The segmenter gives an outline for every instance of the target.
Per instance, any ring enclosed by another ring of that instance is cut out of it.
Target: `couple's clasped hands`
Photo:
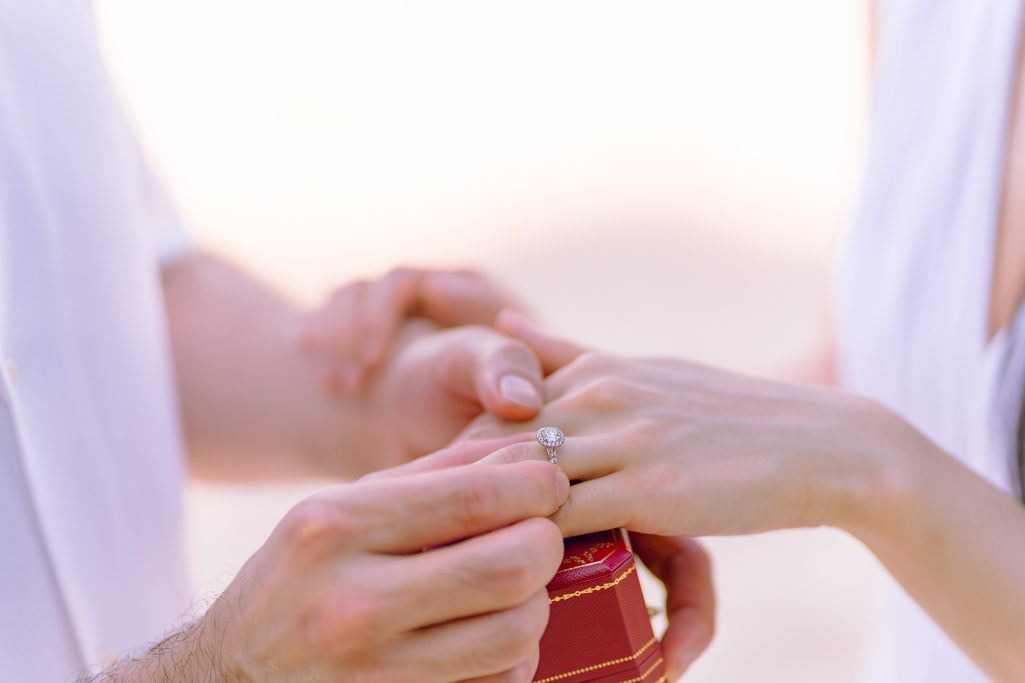
[[[760,381],[680,361],[616,359],[546,336],[516,311],[502,312],[494,329],[483,326],[412,332],[404,339],[394,305],[380,322],[371,348],[348,347],[334,353],[325,319],[315,317],[305,335],[306,345],[327,359],[327,384],[342,395],[362,391],[368,394],[368,419],[389,433],[386,462],[409,462],[324,491],[296,505],[189,636],[215,644],[230,680],[530,681],[537,663],[538,643],[549,616],[545,587],[561,562],[562,537],[623,526],[631,531],[639,558],[666,584],[669,625],[662,644],[670,672],[681,674],[708,645],[714,626],[714,601],[708,557],[691,536],[752,533],[777,528],[836,523],[848,508],[843,485],[820,486],[831,465],[825,454],[845,457],[820,424],[832,421],[846,399],[827,392]],[[485,301],[467,321],[452,315],[444,324],[484,322],[507,303],[481,281],[460,281],[463,291],[482,286]],[[559,426],[568,436],[555,467],[532,436],[542,425]],[[426,305],[406,290],[391,294],[402,312]],[[331,304],[356,310],[368,292]]]

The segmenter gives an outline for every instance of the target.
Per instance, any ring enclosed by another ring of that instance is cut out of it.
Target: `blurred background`
[[[593,345],[629,354],[675,354],[762,374],[795,364],[814,342],[825,305],[828,261],[856,187],[867,84],[867,9],[859,0],[730,0],[716,3],[691,0],[523,0],[513,3],[478,0],[176,0],[95,0],[110,65],[151,155],[200,243],[237,260],[303,304],[314,305],[335,285],[400,265],[473,265],[495,274],[521,293],[552,328]],[[687,681],[854,681],[871,628],[879,568],[859,545],[837,532],[817,530],[711,540],[720,600],[718,639]],[[196,599],[219,591],[289,506],[318,483],[235,488],[194,483],[187,498]]]

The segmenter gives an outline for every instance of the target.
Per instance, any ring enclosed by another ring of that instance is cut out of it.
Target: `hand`
[[[710,644],[715,632],[715,599],[710,560],[706,552],[698,542],[686,537],[668,537],[631,533],[633,548],[644,564],[665,586],[667,591],[666,607],[668,627],[660,642],[666,663],[667,678],[672,681],[680,678]]]
[[[361,389],[370,373],[378,367],[397,338],[404,322],[411,317],[421,317],[444,327],[476,324],[490,326],[503,308],[517,305],[510,296],[483,275],[472,271],[435,271],[420,269],[400,268],[377,280],[357,282],[337,290],[325,306],[309,317],[301,335],[301,342],[306,349],[322,358],[325,368],[325,383],[332,391],[351,393]]]
[[[715,630],[715,599],[710,560],[701,543],[686,537],[668,537],[631,533],[631,540],[634,550],[648,569],[665,585],[667,593],[666,606],[668,626],[661,642],[669,679],[674,680],[680,677],[710,644]],[[398,467],[368,475],[365,479],[401,477],[479,462],[480,456],[513,444],[533,442],[532,434],[515,434],[510,436],[484,441],[468,441]]]
[[[536,667],[538,642],[547,623],[548,601],[545,588],[562,559],[562,539],[556,526],[544,518],[564,503],[570,484],[558,468],[544,462],[491,467],[466,466],[403,476],[376,476],[348,485],[330,487],[292,509],[202,620],[202,631],[217,637],[214,651],[223,654],[222,668],[229,680],[262,681],[530,681]]]
[[[573,362],[551,376],[545,387],[547,405],[530,425],[508,425],[489,417],[482,418],[465,433],[468,438],[516,433],[545,424],[559,426],[568,436],[559,453],[559,464],[575,482],[568,502],[554,517],[566,536],[621,526],[646,533],[695,536],[754,533],[773,529],[833,524],[847,529],[855,516],[869,510],[879,464],[866,455],[865,434],[877,436],[873,443],[910,442],[920,438],[911,428],[871,402],[830,390],[763,381],[683,361],[621,359],[576,348],[567,342],[551,339],[518,318],[504,330],[530,342],[546,366],[552,353],[559,364],[575,354]],[[543,450],[532,443],[506,447],[485,459],[493,463],[545,458]]]
[[[476,417],[485,411],[504,420],[521,421],[535,416],[541,407],[542,369],[536,356],[524,342],[509,338],[488,327],[467,326],[428,333],[406,327],[413,340],[400,345],[377,379],[370,398],[372,413],[380,417],[388,442],[386,446],[387,462],[397,464],[433,451],[449,443]]]

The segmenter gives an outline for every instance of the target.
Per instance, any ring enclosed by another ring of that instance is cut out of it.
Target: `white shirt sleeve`
[[[182,219],[161,180],[150,164],[141,146],[136,140],[136,149],[139,171],[139,199],[144,226],[151,237],[154,256],[161,265],[176,261],[190,254],[195,248]]]

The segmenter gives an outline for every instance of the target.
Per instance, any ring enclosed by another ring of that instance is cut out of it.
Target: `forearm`
[[[1025,506],[986,482],[905,424],[890,422],[890,426],[862,438],[874,452],[866,456],[876,461],[875,496],[856,495],[860,509],[840,524],[864,542],[902,586],[985,672],[997,681],[1025,681],[1025,558]]]
[[[212,257],[199,254],[164,269],[163,281],[182,415],[193,469],[201,476],[232,479],[335,474],[348,477],[372,469],[377,454],[384,448],[381,429],[363,398],[337,397],[324,390],[315,362],[302,353],[296,341],[305,313],[242,271]]]
[[[218,629],[208,622],[213,617],[206,617],[182,628],[150,647],[142,654],[125,657],[98,674],[84,673],[78,677],[77,683],[242,683],[244,680],[226,658],[222,647],[217,638]]]

